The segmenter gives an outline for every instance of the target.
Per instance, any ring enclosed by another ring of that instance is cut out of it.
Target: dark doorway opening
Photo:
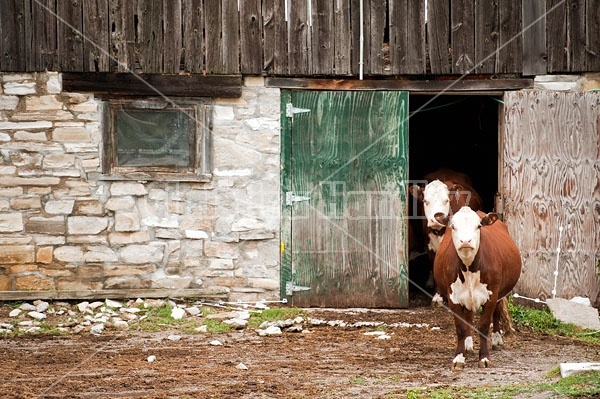
[[[472,181],[474,189],[479,193],[483,201],[483,211],[488,212],[494,210],[495,195],[498,189],[498,137],[500,96],[485,95],[425,95],[411,94],[409,100],[410,117],[409,122],[409,176],[411,183],[422,179],[425,174],[443,167],[468,174]],[[412,254],[409,264],[410,293],[422,292],[415,284],[423,288],[427,285],[427,291],[432,293],[433,287],[427,283],[432,266],[427,255],[416,257]]]

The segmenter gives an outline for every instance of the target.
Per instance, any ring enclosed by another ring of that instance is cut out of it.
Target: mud
[[[444,309],[418,305],[406,310],[310,310],[310,317],[326,320],[371,321],[408,324],[385,329],[391,338],[381,339],[364,333],[376,329],[372,327],[351,328],[325,325],[315,326],[305,325],[302,333],[285,332],[281,335],[261,337],[252,329],[224,334],[187,334],[174,330],[152,333],[107,331],[98,337],[86,333],[54,336],[40,335],[6,336],[0,339],[0,397],[7,398],[341,398],[379,398],[404,397],[408,389],[446,386],[500,386],[527,382],[533,383],[547,378],[547,373],[562,362],[600,361],[600,347],[566,338],[544,335],[522,328],[505,338],[504,349],[492,351],[493,368],[478,369],[476,355],[468,356],[465,370],[452,372],[449,367],[453,357],[455,334],[451,315]],[[183,335],[179,341],[174,342],[167,339],[170,334]],[[214,346],[209,343],[214,339],[222,341],[223,346]],[[0,319],[6,320],[7,311],[3,308]],[[146,361],[150,355],[156,356],[154,363]],[[241,362],[248,370],[236,368]]]

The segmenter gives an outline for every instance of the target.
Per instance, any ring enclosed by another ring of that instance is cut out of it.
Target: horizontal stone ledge
[[[112,290],[94,290],[34,291],[0,291],[0,301],[33,300],[66,300],[99,299],[122,299],[145,298],[193,298],[214,300],[215,299],[226,299],[230,292],[226,289],[118,289]]]

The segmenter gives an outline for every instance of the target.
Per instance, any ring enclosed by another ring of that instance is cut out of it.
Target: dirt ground
[[[563,338],[543,335],[522,328],[506,338],[504,349],[492,352],[493,368],[478,370],[476,355],[469,356],[465,370],[450,371],[455,342],[455,335],[452,318],[446,310],[423,304],[404,310],[340,310],[314,309],[309,311],[310,317],[327,321],[342,320],[351,323],[362,321],[386,322],[389,339],[380,339],[364,332],[374,331],[373,327],[314,326],[305,324],[303,332],[261,337],[252,329],[223,334],[185,334],[175,330],[152,333],[108,331],[98,336],[85,333],[53,336],[28,334],[0,338],[0,398],[350,398],[405,398],[407,389],[446,386],[495,386],[544,380],[548,371],[565,362],[600,361],[600,347]],[[0,310],[0,321],[6,321],[9,309],[4,305]],[[183,335],[178,342],[166,338],[173,333]],[[222,341],[223,346],[214,346],[209,343],[214,339]],[[156,361],[148,362],[148,356],[156,356]],[[241,362],[248,370],[238,368]]]

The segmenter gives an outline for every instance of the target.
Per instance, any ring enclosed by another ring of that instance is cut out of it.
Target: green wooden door
[[[282,91],[282,240],[282,293],[294,306],[398,308],[408,306],[408,277],[406,235],[406,181],[408,177],[408,96],[407,92],[326,91]]]

